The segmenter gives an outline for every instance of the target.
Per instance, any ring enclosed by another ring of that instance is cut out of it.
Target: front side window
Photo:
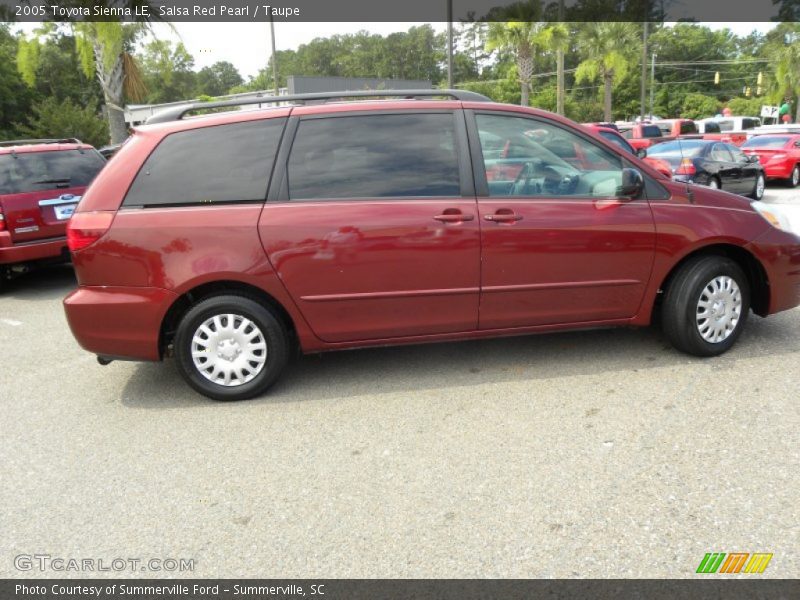
[[[286,118],[273,118],[264,120],[207,127],[173,133],[164,138],[145,162],[134,181],[123,203],[127,206],[147,206],[201,204],[265,201],[268,182]]]
[[[460,196],[459,166],[454,118],[453,113],[415,113],[403,114],[364,115],[305,119],[300,122],[287,164],[289,200],[360,198]]]
[[[619,156],[566,129],[541,121],[521,117],[478,114],[476,120],[490,196],[512,196],[547,197],[561,196],[582,197],[613,197],[621,183],[622,161]]]

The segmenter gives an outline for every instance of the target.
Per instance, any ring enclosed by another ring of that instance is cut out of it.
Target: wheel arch
[[[727,243],[716,243],[698,248],[689,253],[674,265],[663,279],[659,288],[659,292],[666,291],[675,276],[687,262],[699,256],[720,256],[728,258],[737,263],[747,276],[751,292],[751,309],[758,315],[762,317],[768,315],[770,296],[769,281],[767,273],[763,266],[756,256],[741,246]],[[657,299],[664,294],[659,293]]]
[[[211,297],[229,294],[245,296],[254,300],[273,310],[286,329],[293,344],[298,344],[298,331],[295,323],[289,311],[272,295],[261,288],[245,282],[234,280],[221,280],[200,284],[186,291],[175,300],[166,312],[161,324],[159,335],[159,356],[164,357],[173,339],[179,322],[189,309],[200,301]]]

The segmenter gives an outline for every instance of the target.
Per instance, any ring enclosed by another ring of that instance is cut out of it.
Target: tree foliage
[[[33,105],[32,110],[32,116],[27,124],[17,124],[17,129],[23,136],[33,138],[74,137],[95,146],[101,146],[109,143],[109,133],[108,126],[104,120],[98,117],[97,112],[89,107],[81,107],[69,99],[61,101],[51,96]]]

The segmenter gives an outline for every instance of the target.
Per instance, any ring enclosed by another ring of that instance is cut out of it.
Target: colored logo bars
[[[699,565],[696,571],[697,573],[710,574],[718,573],[733,574],[742,572],[750,574],[757,573],[763,573],[774,555],[771,553],[706,553]]]

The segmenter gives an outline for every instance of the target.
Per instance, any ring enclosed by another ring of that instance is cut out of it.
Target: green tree
[[[783,99],[792,99],[795,103],[795,122],[800,122],[800,24],[794,23],[782,23],[772,31],[767,44],[767,52],[770,57],[774,79],[771,86],[773,94],[777,100]]]
[[[18,50],[16,37],[11,33],[8,25],[0,22],[0,139],[8,139],[16,136],[16,128],[13,122],[19,119],[21,115],[26,115],[30,113],[30,107],[36,93],[33,89],[26,85],[16,67],[15,62]]]
[[[229,62],[225,61],[219,61],[210,66],[205,67],[198,72],[196,78],[196,90],[195,95],[201,95],[218,96],[230,93],[230,90],[245,83],[236,67]]]
[[[486,48],[491,51],[500,49],[508,51],[514,56],[520,87],[522,105],[529,106],[529,97],[534,70],[536,56],[539,51],[553,49],[555,45],[563,45],[566,37],[566,30],[560,25],[552,25],[542,22],[509,21],[511,22],[494,22],[489,24]]]
[[[102,90],[112,143],[122,142],[127,136],[123,108],[125,99],[138,100],[143,97],[145,91],[138,66],[131,53],[137,39],[148,30],[146,24],[140,23],[123,24],[119,22],[109,21],[105,22],[80,22],[72,25],[77,52],[84,74],[88,77],[96,77]],[[19,42],[17,66],[24,79],[30,86],[35,80],[41,57],[39,37],[51,37],[57,34],[57,27],[42,28],[33,39]]]
[[[681,113],[684,118],[695,119],[710,117],[720,112],[720,101],[715,97],[697,93],[690,93],[685,96]]]
[[[161,103],[193,99],[195,89],[194,60],[181,42],[176,44],[168,40],[161,40],[153,39],[144,48],[140,58],[142,76],[147,92],[146,100],[150,103]]]
[[[81,107],[69,99],[61,101],[52,96],[34,105],[32,109],[32,115],[28,124],[17,124],[17,130],[24,136],[34,138],[47,138],[74,137],[96,146],[101,146],[107,144],[109,140],[109,131],[107,123],[91,107]]]
[[[602,80],[603,84],[604,112],[604,120],[613,121],[612,102],[612,89],[615,83],[621,82],[636,63],[641,44],[636,27],[633,23],[621,22],[602,22],[600,23],[587,23],[581,30],[578,41],[582,59],[575,74],[575,82]]]

